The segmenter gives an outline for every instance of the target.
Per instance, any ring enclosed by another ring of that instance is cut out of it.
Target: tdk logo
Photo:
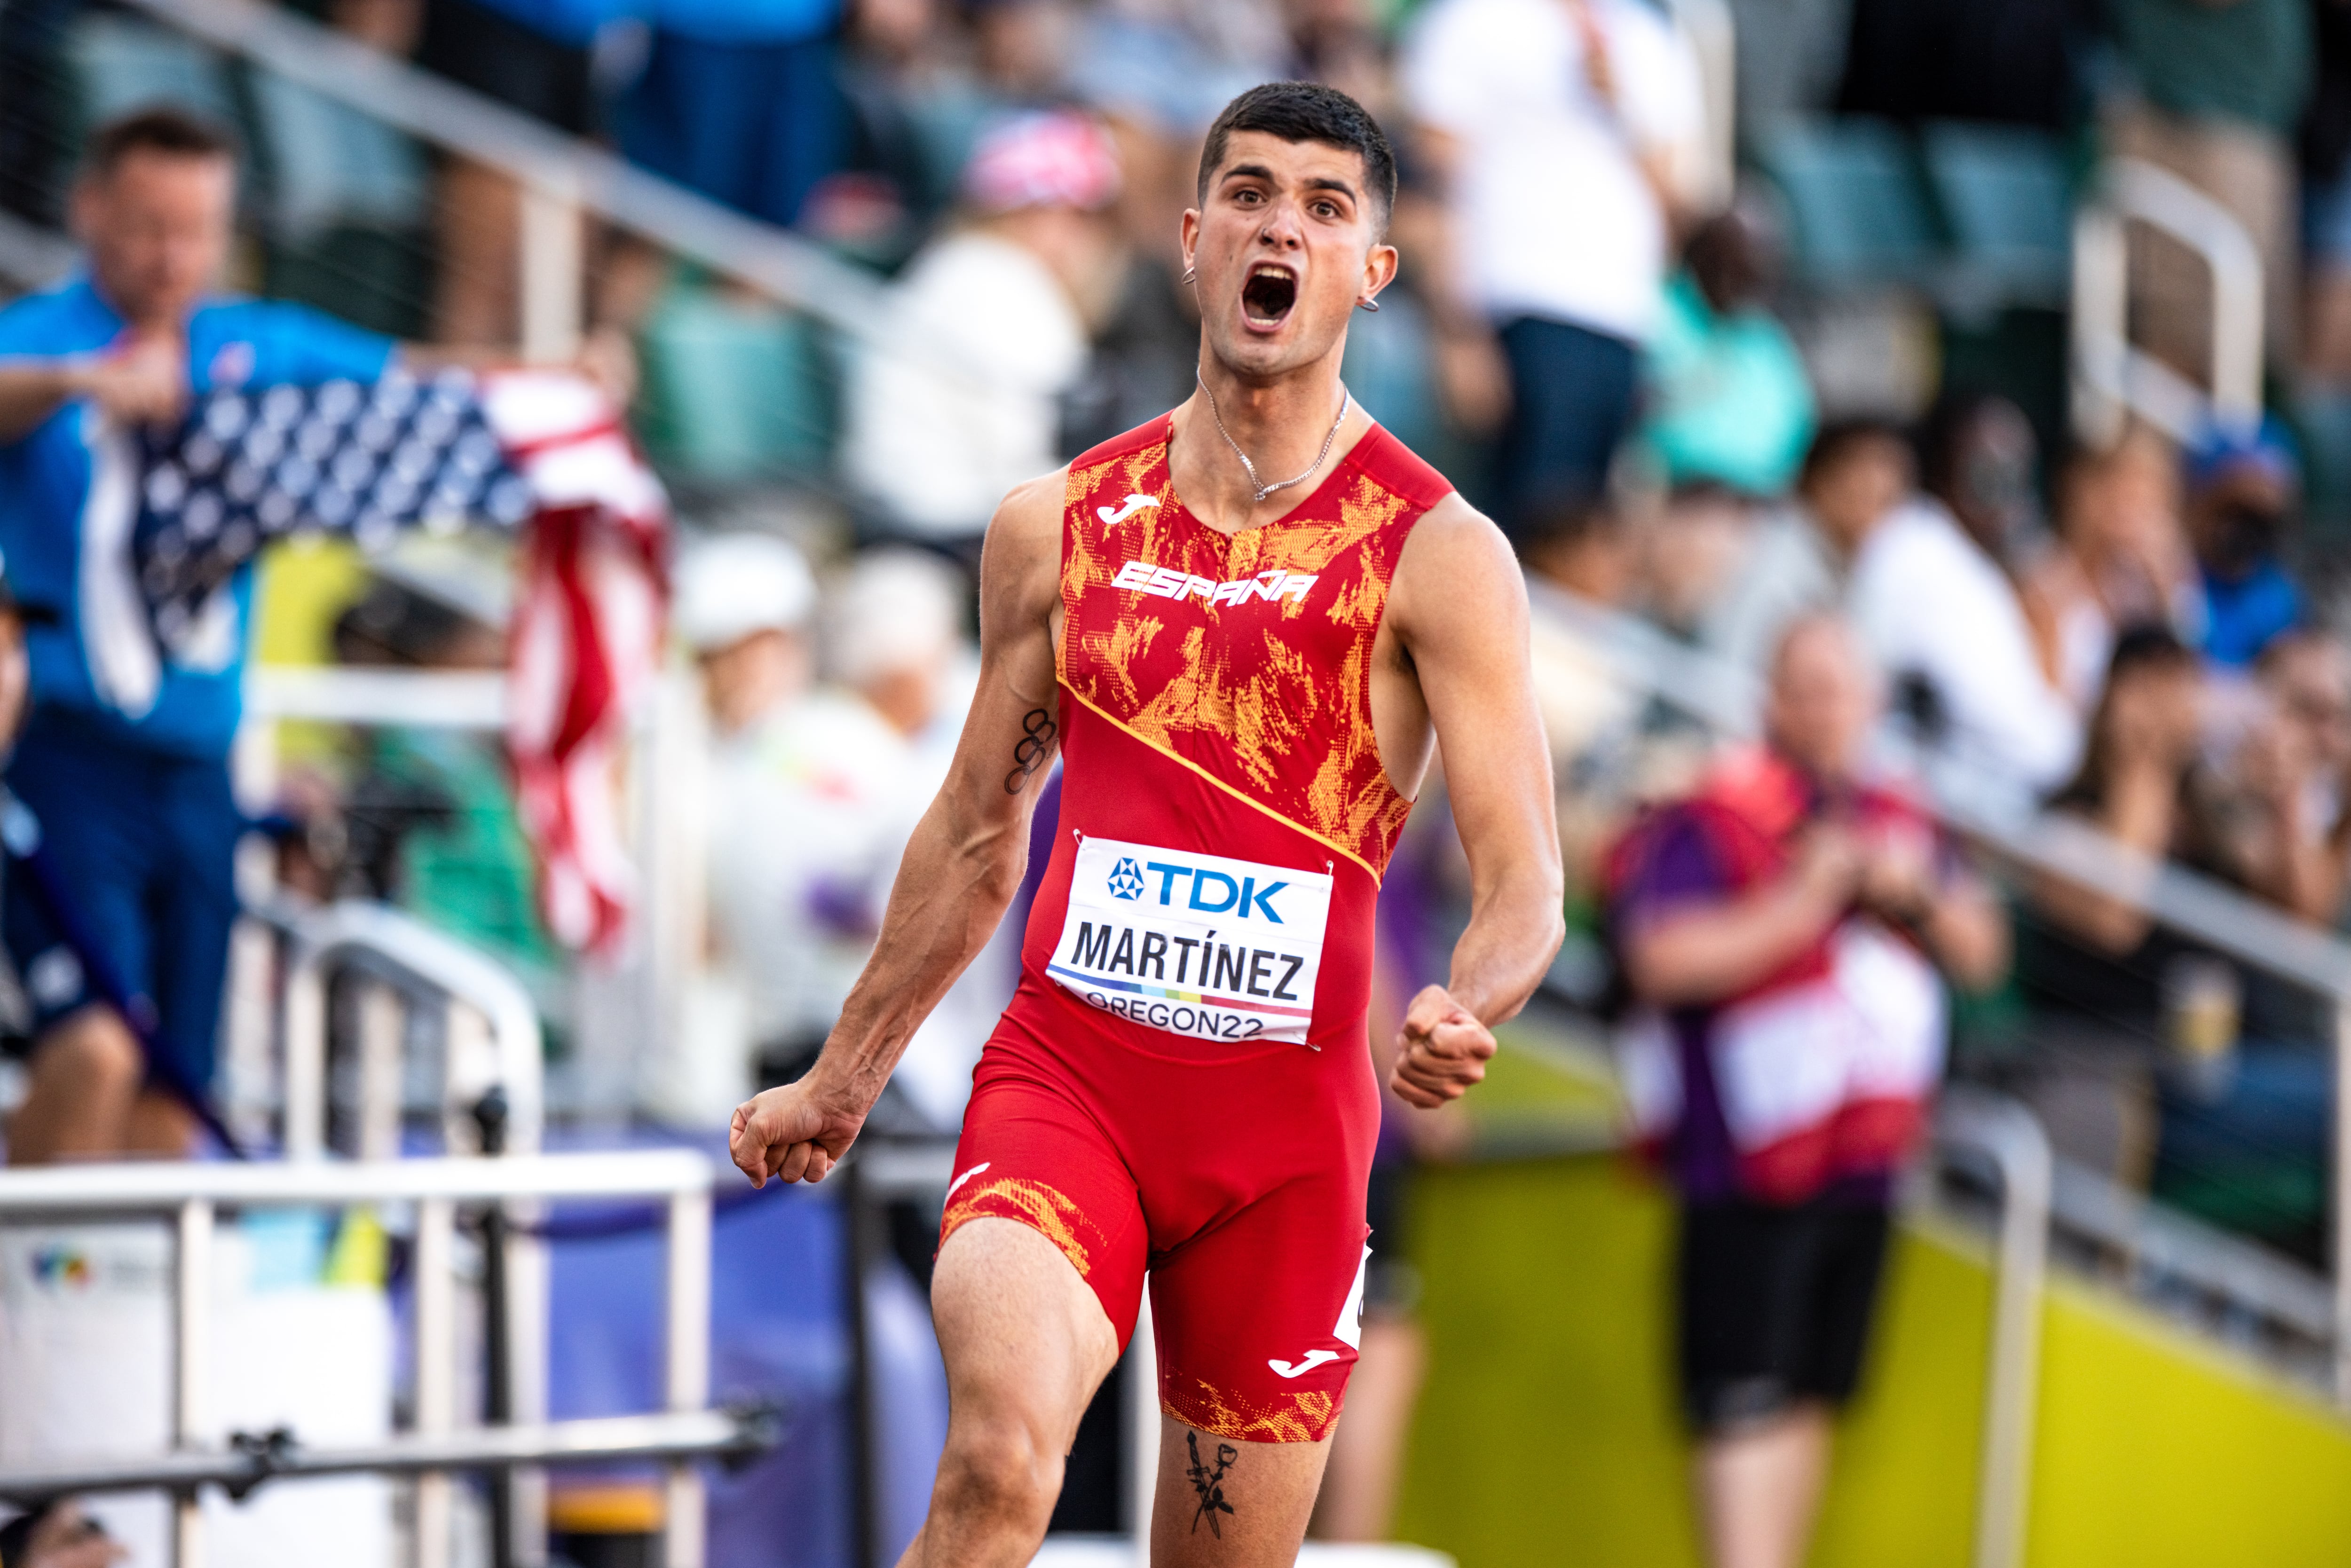
[[[1261,919],[1275,925],[1284,924],[1272,900],[1290,884],[1286,881],[1274,881],[1259,886],[1252,875],[1237,879],[1212,869],[1152,861],[1139,867],[1134,858],[1121,858],[1107,878],[1109,892],[1122,900],[1142,900],[1152,891],[1144,873],[1157,877],[1156,905],[1207,914],[1232,913],[1237,919]]]

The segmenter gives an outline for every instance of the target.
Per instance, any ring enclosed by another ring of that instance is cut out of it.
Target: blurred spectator
[[[1506,421],[1496,459],[1493,507],[1505,530],[1521,536],[1549,498],[1597,495],[1635,413],[1637,345],[1656,319],[1678,194],[1673,183],[1677,152],[1699,136],[1703,107],[1693,54],[1665,16],[1638,0],[1437,0],[1413,22],[1401,67],[1407,110],[1450,212],[1447,245],[1425,263],[1444,344],[1440,362],[1458,420],[1473,429]]]
[[[1789,630],[1773,657],[1764,747],[1729,758],[1693,798],[1646,818],[1614,855],[1612,920],[1625,974],[1642,1006],[1625,1031],[1625,1082],[1637,1124],[1660,1150],[1681,1207],[1677,1280],[1684,1412],[1699,1437],[1695,1479],[1706,1555],[1723,1568],[1802,1563],[1829,1460],[1833,1412],[1855,1393],[1873,1316],[1887,1239],[1892,1176],[1914,1145],[1940,1069],[1946,1001],[1937,965],[1969,989],[1995,983],[2006,962],[2006,930],[1996,903],[1917,805],[1858,771],[1876,711],[1876,690],[1854,636],[1832,619],[1803,618]]]
[[[946,779],[977,682],[976,654],[964,627],[968,581],[937,556],[910,549],[884,549],[862,555],[834,590],[828,608],[829,664],[843,685],[860,695],[887,721],[904,744],[897,818],[887,833],[886,853],[866,894],[877,922],[896,873],[898,856]],[[934,1129],[958,1126],[978,1054],[1017,981],[1019,930],[1008,921],[915,1031],[892,1082]]]
[[[1927,495],[1938,501],[1980,550],[2013,575],[2042,541],[2043,522],[2037,492],[2038,442],[2028,418],[2011,400],[1994,393],[1948,395],[1930,412],[1922,434],[1922,482]]]
[[[103,1525],[85,1513],[76,1500],[66,1498],[34,1508],[0,1527],[0,1563],[8,1568],[105,1568],[126,1560],[130,1553],[125,1545],[109,1534]]]
[[[620,143],[632,161],[750,215],[784,226],[798,224],[813,192],[842,165],[848,152],[849,110],[838,84],[835,32],[841,0],[656,0],[649,6],[650,43],[643,68],[616,108]]]
[[[897,852],[904,823],[908,750],[899,735],[862,696],[813,685],[814,652],[808,634],[817,599],[814,580],[798,549],[771,537],[738,533],[706,539],[685,553],[678,568],[674,618],[677,634],[696,657],[715,731],[707,871],[713,932],[721,955],[748,988],[751,1041],[766,1082],[797,1075],[820,1047],[869,952],[877,925],[869,893]]]
[[[302,308],[217,297],[213,291],[229,250],[237,177],[233,146],[224,134],[176,110],[152,110],[112,121],[92,134],[73,204],[89,270],[0,311],[0,541],[20,592],[60,615],[29,640],[34,714],[8,767],[7,786],[41,821],[43,851],[80,904],[67,922],[10,878],[0,925],[35,1009],[33,1081],[9,1154],[17,1162],[133,1150],[183,1154],[194,1130],[183,1099],[209,1087],[235,897],[231,861],[244,821],[231,794],[226,759],[237,727],[252,579],[246,570],[214,598],[188,634],[159,646],[127,566],[136,425],[175,423],[193,393],[217,387],[379,376],[392,360],[395,344]],[[68,925],[98,950],[79,957]]]
[[[1531,628],[1535,690],[1553,758],[1554,778],[1563,784],[1572,777],[1575,761],[1604,734],[1628,717],[1631,703],[1616,669],[1604,650],[1582,632],[1573,620],[1558,615],[1537,615]],[[1597,500],[1576,505],[1561,505],[1543,517],[1528,538],[1522,557],[1531,588],[1539,598],[1548,591],[1561,591],[1582,604],[1609,608],[1625,607],[1636,585],[1637,550],[1631,528],[1614,507]]]
[[[1643,349],[1648,394],[1643,442],[1671,484],[1710,479],[1753,497],[1777,497],[1791,484],[1813,434],[1816,413],[1803,362],[1786,330],[1766,307],[1781,267],[1777,244],[1759,206],[1742,203],[1706,222],[1693,233],[1684,251],[1684,267],[1667,286],[1665,309]]]
[[[1057,402],[1084,368],[1088,342],[1080,301],[1090,297],[1109,256],[1109,233],[1099,214],[1118,191],[1118,169],[1109,140],[1092,121],[1068,112],[1039,112],[1014,117],[986,136],[962,177],[962,221],[916,257],[892,292],[877,340],[863,346],[852,367],[843,458],[847,477],[878,511],[881,531],[961,550],[971,557],[997,504],[1015,484],[1050,471],[1059,461]]]
[[[1289,78],[1319,82],[1346,93],[1377,118],[1385,121],[1395,110],[1395,89],[1378,15],[1370,0],[1284,0],[1281,10],[1288,32],[1290,53]]]
[[[2309,0],[2109,0],[2105,9],[2126,75],[2126,95],[2108,109],[2105,141],[2108,155],[2144,160],[2179,175],[2237,218],[2261,254],[2264,282],[2264,319],[2271,355],[2278,365],[2293,365],[2299,355],[2297,235],[2299,212],[2290,143],[2311,88],[2314,46]],[[2131,293],[2145,304],[2140,340],[2182,373],[2201,382],[2210,371],[2211,294],[2206,265],[2194,253],[2161,234],[2147,234],[2133,240]]]
[[[1865,447],[1855,465],[1823,475],[1808,468],[1804,491],[1825,538],[1845,570],[1844,606],[1865,647],[1892,683],[1896,704],[1922,743],[1961,759],[1998,781],[2038,792],[2069,774],[2079,757],[2080,722],[2042,672],[2016,591],[1996,564],[1937,500],[1915,495],[1889,509],[1876,509],[1896,466],[1907,486],[1908,449],[1888,432]]]
[[[2304,611],[2300,589],[2279,558],[2289,524],[2300,499],[2300,469],[2287,434],[2274,417],[2265,416],[2259,426],[2246,431],[2213,424],[2186,455],[2186,528],[2199,570],[2203,603],[2203,653],[2224,667],[2243,667],[2256,659],[2272,640],[2298,622]]]
[[[2056,546],[2040,556],[2023,576],[2022,598],[2044,672],[2077,711],[2085,715],[2095,706],[2119,626],[2163,623],[2191,630],[2201,613],[2201,591],[2180,517],[2179,463],[2161,437],[2142,427],[2132,430],[2111,450],[2076,452],[2057,480]]]
[[[569,136],[585,137],[596,130],[598,118],[590,49],[599,28],[621,13],[615,0],[415,0],[423,6],[416,63]],[[520,335],[520,187],[510,176],[486,164],[452,155],[442,162],[438,197],[439,269],[433,337],[443,343],[480,347],[515,343]]]

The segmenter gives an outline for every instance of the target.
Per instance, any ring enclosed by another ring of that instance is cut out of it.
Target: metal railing
[[[451,1560],[451,1471],[632,1457],[669,1460],[664,1561],[667,1568],[699,1568],[704,1557],[702,1483],[691,1461],[760,1447],[758,1422],[708,1411],[713,1166],[692,1151],[663,1150],[509,1157],[257,1164],[140,1164],[0,1171],[0,1218],[14,1220],[173,1216],[177,1240],[172,1291],[172,1450],[151,1458],[0,1470],[0,1496],[22,1501],[72,1492],[165,1487],[175,1492],[175,1568],[203,1568],[202,1485],[246,1488],[282,1476],[369,1470],[416,1473],[415,1568],[444,1568]],[[221,1209],[296,1206],[343,1207],[414,1202],[415,1416],[413,1431],[374,1448],[308,1450],[296,1434],[241,1435],[225,1448],[208,1443],[210,1392],[206,1385],[215,1224]],[[665,1200],[664,1415],[461,1430],[457,1423],[457,1300],[454,1254],[459,1205],[645,1197]]]
[[[2001,1207],[1993,1267],[1994,1282],[1972,1561],[1973,1568],[2015,1568],[2023,1562],[2033,1435],[2038,1405],[2042,1296],[2046,1269],[2053,1185],[2051,1149],[2037,1119],[2013,1101],[1959,1084],[1947,1091],[1938,1107],[1935,1131],[1936,1153],[1949,1164],[1986,1164],[1997,1182]]]
[[[2333,1053],[2335,1082],[2351,1082],[2351,944],[2208,877],[2132,851],[2077,821],[2018,809],[2014,795],[1991,787],[1953,758],[1916,758],[1934,788],[1933,806],[1943,821],[1992,857],[2020,870],[2085,887],[2256,971],[2279,977],[2329,998],[2334,1008]],[[2275,1319],[2288,1333],[2307,1337],[2307,1294],[2290,1282],[2302,1277],[2290,1264],[2173,1222],[2147,1239],[2132,1233],[2147,1207],[2086,1172],[2072,1171],[2056,1187],[2055,1221],[2102,1249],[2137,1257],[2150,1245],[2163,1265],[2210,1295],[2231,1298],[2249,1314]],[[1604,653],[1614,674],[1633,689],[1730,737],[1752,736],[1758,722],[1760,685],[1752,674],[1669,638],[1651,625],[1538,584],[1531,590],[1536,611],[1571,626]],[[2351,1411],[2351,1100],[2337,1094],[2333,1108],[2332,1166],[2329,1383],[2338,1406]]]
[[[2075,217],[2072,323],[2074,426],[2083,439],[2103,446],[2119,436],[2126,413],[2135,412],[2175,439],[2188,440],[2210,420],[2256,423],[2262,413],[2263,269],[2258,247],[2232,214],[2188,182],[2153,164],[2124,158],[2111,165],[2096,195]],[[2159,232],[2197,253],[2210,272],[2212,300],[2209,384],[2201,389],[2133,345],[2130,340],[2128,226],[2134,222]]]

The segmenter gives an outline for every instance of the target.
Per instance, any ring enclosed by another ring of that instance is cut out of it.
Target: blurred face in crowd
[[[176,328],[216,283],[230,251],[235,194],[235,167],[229,157],[141,149],[125,153],[110,172],[87,178],[75,191],[72,213],[75,231],[88,247],[98,287],[110,304],[134,325]]]
[[[2296,497],[2291,481],[2267,465],[2246,461],[2222,471],[2190,499],[2187,517],[2189,539],[2199,560],[2223,580],[2239,579],[2254,570],[2280,544]]]
[[[1912,464],[1907,445],[1893,434],[1874,433],[1851,439],[1817,464],[1803,481],[1802,494],[1823,534],[1834,547],[1848,556],[1856,551],[1877,524],[1909,492],[1912,483]]]
[[[2304,748],[2314,765],[2337,775],[2351,766],[2351,656],[2335,639],[2320,633],[2298,633],[2280,640],[2262,661],[2261,678],[2283,720],[2299,731]]]
[[[739,733],[806,690],[812,677],[811,659],[805,642],[797,632],[768,627],[715,650],[704,652],[699,658],[706,701],[714,724],[724,736]]]
[[[1817,777],[1829,779],[1849,776],[1856,768],[1879,709],[1876,683],[1850,632],[1840,622],[1826,618],[1811,618],[1797,622],[1783,637],[1773,664],[1765,715],[1766,735],[1779,753]]]
[[[4,751],[16,735],[26,714],[29,680],[29,670],[23,623],[16,613],[0,609],[0,751]]]
[[[2152,767],[2175,775],[2185,770],[2197,757],[2202,738],[2204,709],[2202,675],[2192,655],[2177,654],[2117,665],[2110,675],[2098,714],[2092,748],[2108,773],[2123,767]]]
[[[2160,621],[2168,612],[2168,595],[2187,575],[2188,550],[2180,517],[2180,489],[2177,459],[2161,438],[2141,431],[2126,437],[2114,451],[2076,459],[2068,468],[2061,489],[2058,526],[2074,558],[2091,576],[2110,613],[2121,622]]]
[[[1384,215],[1368,184],[1362,154],[1321,141],[1290,142],[1262,131],[1234,131],[1198,208],[1185,214],[1183,235],[1186,264],[1196,270],[1196,288],[1208,350],[1227,368],[1246,378],[1269,380],[1321,361],[1338,350],[1356,300],[1375,295],[1395,274],[1397,252],[1381,237]]]
[[[2037,441],[2024,414],[2006,400],[1995,399],[1983,402],[1952,434],[1947,471],[1942,474],[1938,497],[1971,538],[1994,559],[2002,558],[2035,520],[2037,507],[2034,491]]]

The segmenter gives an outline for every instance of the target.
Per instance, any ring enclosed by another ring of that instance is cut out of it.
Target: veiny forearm
[[[1473,891],[1471,919],[1454,950],[1447,990],[1458,1003],[1489,1027],[1516,1015],[1539,987],[1564,937],[1563,892],[1554,859],[1545,864],[1514,867],[1495,876],[1492,888]]]
[[[1791,878],[1725,905],[1694,908],[1663,916],[1635,932],[1625,945],[1624,957],[1633,987],[1645,999],[1666,1006],[1698,1005],[1723,1000],[1761,982],[1816,944],[1842,914],[1842,906],[1800,879]]]
[[[911,839],[895,878],[874,952],[854,986],[825,1048],[820,1070],[856,1088],[867,1103],[879,1094],[915,1030],[993,935],[1019,889],[1026,866],[1029,812],[1024,802],[1011,801],[983,813],[971,809],[972,791],[951,781],[923,818]]]
[[[63,403],[82,391],[82,369],[78,364],[52,360],[0,365],[0,445],[19,440],[43,423]]]

